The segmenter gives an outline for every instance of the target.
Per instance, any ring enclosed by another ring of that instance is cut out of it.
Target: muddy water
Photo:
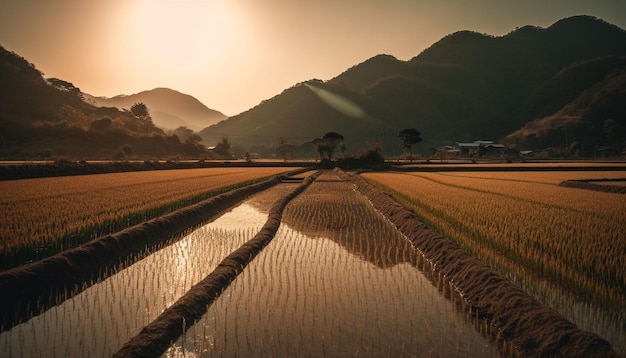
[[[210,273],[222,259],[255,235],[267,220],[267,212],[275,199],[293,188],[295,184],[282,184],[254,196],[214,221],[194,231],[175,243],[153,254],[37,316],[0,334],[0,357],[107,357],[117,351],[122,345],[186,292],[193,285]]]
[[[334,182],[316,182],[287,206],[281,227],[276,237],[252,262],[210,307],[204,317],[193,326],[166,352],[166,356],[410,356],[430,357],[497,356],[495,349],[476,330],[456,307],[440,293],[419,269],[421,257],[387,221],[373,210],[365,198],[354,192],[350,184]]]

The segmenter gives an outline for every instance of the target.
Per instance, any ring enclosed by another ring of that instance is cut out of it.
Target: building
[[[500,157],[504,156],[506,152],[506,148],[503,144],[495,143],[494,141],[482,140],[478,140],[470,143],[456,142],[454,147],[458,150],[459,156],[468,157],[495,156]]]

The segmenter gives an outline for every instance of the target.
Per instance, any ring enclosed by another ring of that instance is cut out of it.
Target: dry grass
[[[42,258],[102,235],[110,233],[207,198],[229,189],[286,171],[285,168],[210,168],[200,169],[138,172],[32,179],[0,182],[0,255],[3,269],[26,261]]]

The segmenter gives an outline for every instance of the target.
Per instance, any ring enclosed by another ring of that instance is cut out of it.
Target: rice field
[[[6,330],[0,328],[0,357],[68,357],[72,356],[89,357],[108,357],[117,351],[122,345],[190,289],[196,283],[217,267],[223,258],[254,236],[265,222],[269,208],[275,199],[285,193],[294,185],[284,184],[258,194],[215,220],[195,230],[176,242],[113,274],[74,296],[60,297],[58,305],[44,312],[34,309],[35,316],[23,323]]]
[[[410,208],[432,226],[496,268],[545,303],[557,309],[566,317],[585,329],[595,332],[611,342],[617,349],[624,350],[624,325],[626,321],[626,264],[623,259],[626,252],[626,202],[623,195],[557,186],[561,181],[573,179],[605,179],[626,177],[626,172],[591,172],[491,172],[367,173],[362,176],[389,193],[398,201]]]
[[[229,190],[284,172],[289,169],[268,167],[264,168],[213,168],[136,172],[0,181],[0,270],[5,269],[45,257],[103,235],[111,233]]]
[[[365,198],[355,192],[350,183],[336,182],[332,175],[324,175],[286,206],[281,226],[275,238],[246,268],[208,309],[207,313],[186,332],[164,355],[168,357],[197,356],[331,356],[349,356],[494,357],[498,354],[458,306],[448,301],[419,268],[425,263],[419,252],[383,217],[375,211]]]
[[[163,356],[368,356],[495,357],[516,350],[504,341],[495,348],[490,323],[473,316],[456,291],[456,286],[446,280],[420,252],[349,182],[343,182],[336,172],[327,171],[286,205],[277,235],[241,272],[206,309],[206,314],[173,342]],[[623,297],[624,264],[615,252],[626,252],[624,206],[623,196],[557,186],[563,180],[592,178],[590,173],[557,172],[509,173],[431,172],[427,173],[368,173],[362,175],[424,218],[431,225],[504,273],[512,280],[580,326],[608,340],[620,354],[626,353],[624,342],[626,322]],[[265,223],[270,206],[297,185],[293,179],[259,193],[207,224],[134,263],[124,264],[81,289],[79,293],[69,292],[58,297],[56,307],[33,307],[33,317],[12,327],[0,327],[0,356],[111,356],[189,291],[194,285],[223,264],[221,260],[250,240]],[[625,173],[592,173],[603,179]],[[169,180],[170,188],[187,178]],[[612,256],[599,262],[599,256]]]
[[[613,186],[626,187],[626,180],[616,180],[612,181],[590,181],[590,183],[601,185],[608,185]]]

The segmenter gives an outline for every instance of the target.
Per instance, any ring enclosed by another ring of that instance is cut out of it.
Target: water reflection
[[[275,238],[213,304],[203,318],[198,322],[167,352],[165,356],[245,356],[249,355],[286,356],[310,355],[319,356],[497,356],[496,352],[455,307],[450,301],[446,300],[424,275],[410,263],[406,262],[382,268],[348,251],[329,237],[312,238],[283,224]]]
[[[281,184],[262,193],[255,195],[209,224],[199,228],[175,243],[135,263],[39,315],[0,334],[0,357],[27,356],[81,356],[88,357],[109,356],[118,350],[122,345],[184,294],[196,283],[213,271],[222,259],[254,236],[267,219],[267,212],[272,204],[271,200],[277,198],[287,190]]]
[[[400,235],[383,216],[378,214],[364,197],[355,196],[350,200],[337,194],[337,189],[331,188],[338,183],[316,182],[310,189],[295,199],[295,203],[283,214],[283,222],[306,235],[313,238],[319,237],[328,238],[344,248],[349,252],[381,268],[391,267],[403,263],[408,263],[416,267],[420,258],[414,254],[415,251],[410,242]],[[351,184],[343,183],[346,187],[351,188]],[[332,206],[332,214],[327,207]],[[378,235],[374,239],[370,235]]]
[[[583,301],[570,292],[564,290],[562,286],[556,285],[546,280],[530,280],[518,283],[523,288],[549,306],[561,313],[564,317],[577,325],[580,329],[595,333],[606,340],[610,342],[616,352],[621,356],[626,357],[626,309],[618,310],[610,308],[611,306],[596,305]]]
[[[353,192],[349,183],[316,183],[289,203],[283,215],[283,222],[275,238],[247,267],[210,307],[204,317],[198,322],[167,352],[165,356],[239,356],[298,356],[304,354],[312,356],[497,356],[496,351],[475,329],[454,304],[447,300],[418,268],[421,256],[385,218],[375,212],[367,200]]]

